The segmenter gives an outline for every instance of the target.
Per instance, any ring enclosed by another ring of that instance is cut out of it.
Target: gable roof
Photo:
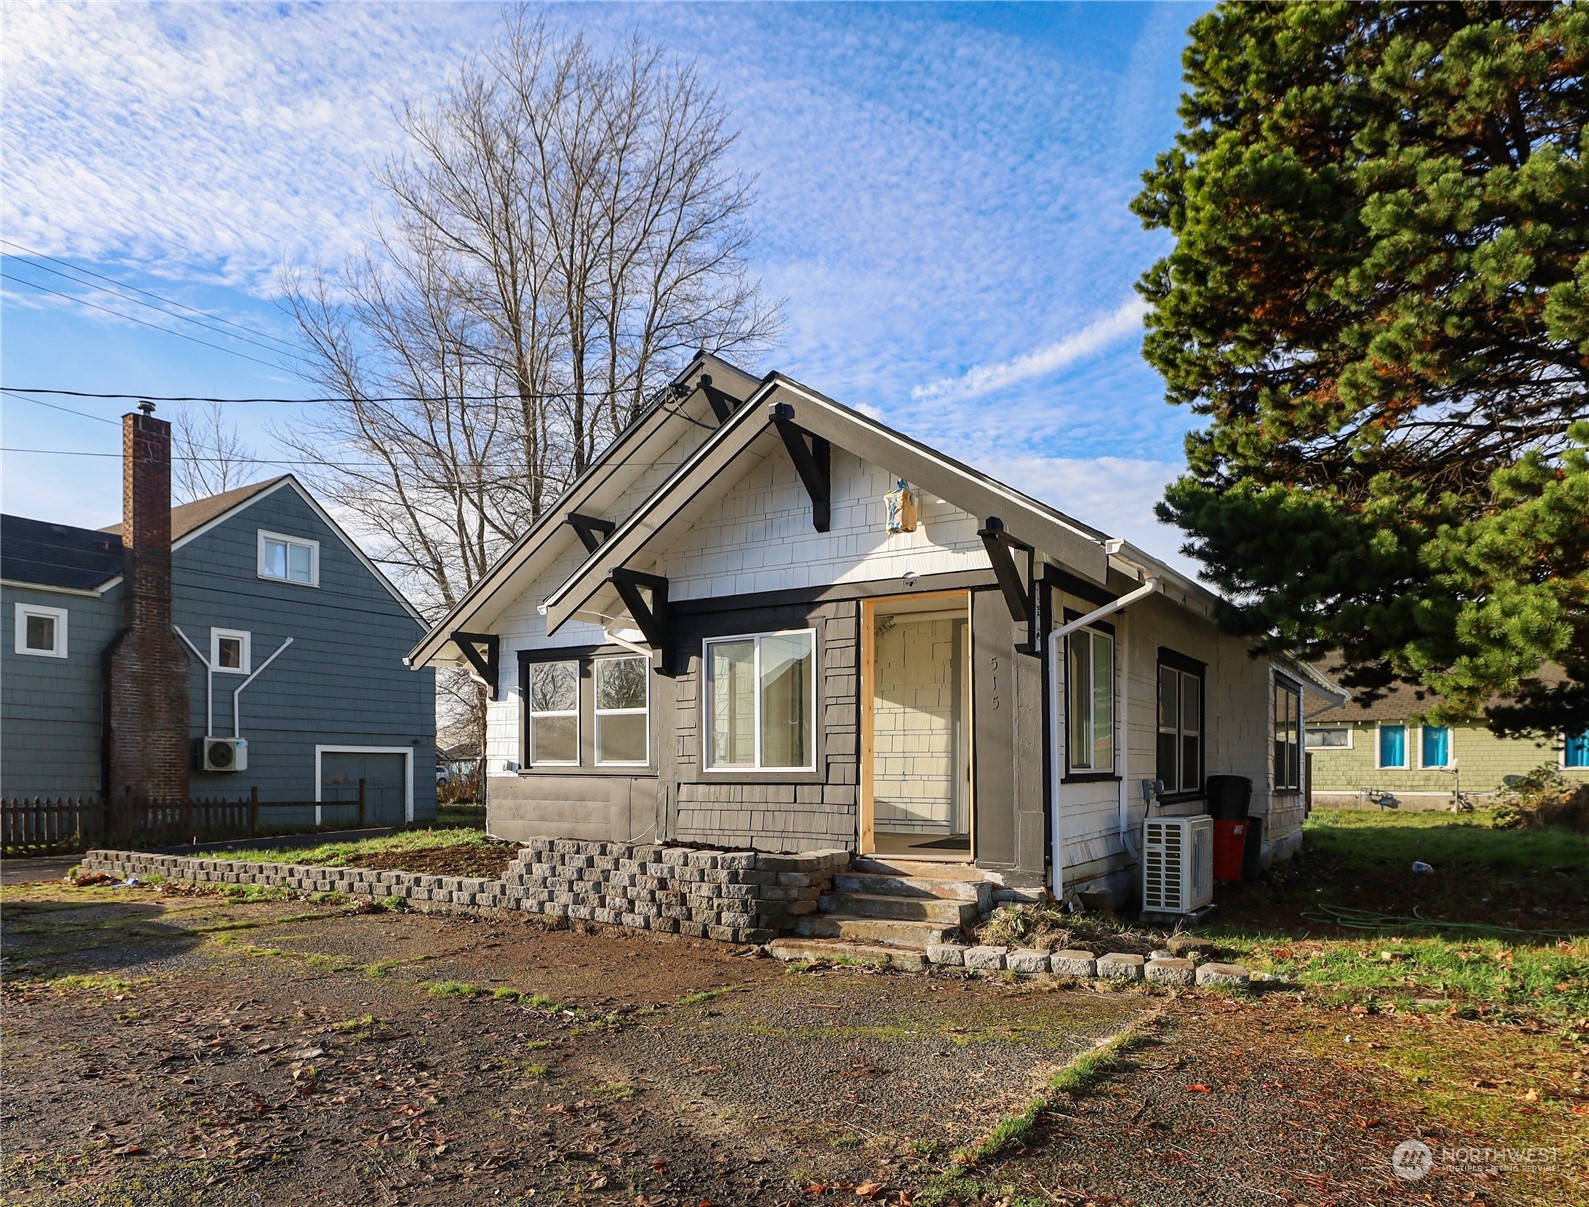
[[[62,590],[99,593],[122,572],[123,550],[119,535],[5,514],[0,517],[0,578],[10,583],[48,587]]]
[[[1439,694],[1425,687],[1398,682],[1382,690],[1379,698],[1369,702],[1361,702],[1353,692],[1348,691],[1348,701],[1340,706],[1327,709],[1307,718],[1310,725],[1340,725],[1358,722],[1408,722],[1415,715],[1425,713],[1440,703],[1442,698]],[[1546,662],[1540,666],[1534,677],[1549,687],[1568,681],[1569,676],[1563,666]],[[1485,702],[1485,707],[1509,702],[1504,697],[1494,696]],[[1482,716],[1466,723],[1477,725],[1486,724]],[[1340,668],[1330,667],[1331,674],[1340,674]]]
[[[243,503],[269,491],[288,480],[292,475],[283,475],[176,506],[171,509],[172,536],[174,544],[190,534],[218,519]],[[123,525],[119,522],[99,530],[106,533],[121,535]]]

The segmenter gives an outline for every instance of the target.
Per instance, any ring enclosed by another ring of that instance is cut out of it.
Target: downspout
[[[205,735],[208,736],[213,733],[213,680],[214,670],[209,661],[179,627],[173,624],[173,629],[206,669],[206,716]]]
[[[1052,668],[1063,666],[1059,642],[1068,635],[1153,594],[1159,586],[1160,576],[1150,574],[1139,587],[1054,630],[1050,636],[1050,665],[1049,686],[1052,723],[1051,747],[1057,755],[1064,713],[1058,690],[1058,677]],[[1059,805],[1060,776],[1057,764],[1051,777],[1053,830],[1052,875],[1054,896],[1061,897],[1063,890],[1063,838]],[[1141,862],[1129,832],[1125,776],[1122,772],[1119,791],[1117,824],[1123,847],[1134,862]],[[1124,727],[1124,707],[1121,707],[1121,751],[1128,747],[1129,736]],[[1129,682],[1128,677],[1122,673],[1121,682]]]
[[[232,697],[233,707],[233,738],[240,737],[240,723],[239,716],[240,710],[239,697],[242,691],[248,686],[287,648],[294,642],[294,638],[289,636],[284,641],[282,645],[274,652],[238,686],[233,691]]]

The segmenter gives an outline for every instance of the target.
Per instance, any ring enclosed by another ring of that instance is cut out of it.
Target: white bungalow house
[[[703,352],[413,651],[413,666],[469,666],[490,688],[486,760],[488,829],[497,836],[695,843],[778,852],[844,848],[861,855],[971,863],[1010,886],[1134,894],[1144,817],[1203,811],[1206,778],[1222,772],[1250,778],[1266,861],[1298,846],[1305,807],[1300,722],[1304,694],[1345,698],[1305,668],[1252,655],[1244,641],[1217,632],[1210,592],[1146,553],[775,372],[759,379]]]

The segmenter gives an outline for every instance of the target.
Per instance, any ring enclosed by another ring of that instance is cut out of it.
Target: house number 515
[[[998,678],[999,660],[997,656],[990,656],[989,660],[990,672],[990,705],[993,710],[998,710],[1000,706],[1000,699],[998,695]]]

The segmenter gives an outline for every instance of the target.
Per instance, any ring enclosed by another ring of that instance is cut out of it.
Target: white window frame
[[[257,544],[257,577],[269,581],[319,588],[320,583],[320,544],[319,540],[258,529]],[[290,577],[290,553],[288,559],[288,576],[277,576],[266,572],[266,541],[285,543],[290,548],[294,546],[308,548],[310,555],[310,582],[304,583]]]
[[[1454,747],[1455,729],[1450,726],[1435,726],[1419,725],[1417,729],[1418,735],[1418,769],[1448,771],[1456,765],[1456,753]],[[1428,764],[1423,761],[1424,751],[1423,741],[1424,733],[1428,729],[1445,729],[1447,734],[1446,748],[1447,762],[1440,764]]]
[[[641,655],[609,655],[592,659],[592,673],[591,694],[594,724],[594,738],[593,761],[597,767],[649,767],[651,760],[650,737],[651,675],[649,658]],[[600,708],[600,668],[603,662],[612,662],[626,659],[641,662],[644,668],[645,704],[642,708],[606,709]],[[640,760],[605,760],[601,758],[601,725],[603,716],[629,716],[642,715],[646,718],[646,742],[645,757]]]
[[[544,767],[582,767],[583,743],[582,710],[581,706],[583,659],[576,657],[572,658],[558,657],[541,659],[529,663],[528,681],[522,685],[525,712],[528,718],[528,732],[526,765],[531,768]],[[537,666],[572,665],[575,673],[575,699],[573,708],[565,710],[534,710],[533,705],[533,677]],[[542,759],[536,756],[536,717],[564,717],[573,716],[575,729],[574,758],[570,760]]]
[[[818,665],[818,645],[815,627],[728,635],[704,639],[701,675],[702,727],[701,764],[705,772],[715,774],[797,774],[814,772],[816,768],[818,737],[816,728]],[[803,767],[768,767],[763,765],[761,697],[761,646],[765,638],[809,636],[812,653],[812,668],[808,715],[811,761]],[[712,765],[711,760],[711,731],[713,686],[710,674],[710,648],[717,644],[746,641],[754,642],[753,671],[753,728],[755,764]]]
[[[68,610],[63,608],[20,602],[15,603],[15,652],[22,655],[66,659],[68,655]],[[50,649],[32,648],[27,643],[27,620],[29,616],[47,617],[54,621],[54,642]]]
[[[1116,661],[1116,644],[1113,635],[1089,626],[1067,635],[1065,672],[1067,685],[1067,710],[1072,713],[1078,706],[1077,693],[1071,681],[1071,643],[1078,637],[1087,638],[1089,646],[1087,664],[1089,676],[1085,701],[1087,730],[1091,737],[1086,754],[1087,763],[1077,763],[1072,745],[1071,716],[1067,716],[1066,739],[1066,771],[1089,776],[1111,776],[1115,774],[1118,761],[1116,724],[1118,716],[1118,677]],[[1106,767],[1093,766],[1090,761],[1096,749],[1098,733],[1095,713],[1096,685],[1090,677],[1097,663],[1090,643],[1099,641],[1107,643],[1109,651],[1110,688],[1109,763]]]
[[[1589,763],[1583,764],[1569,764],[1567,760],[1569,741],[1574,731],[1562,730],[1558,764],[1562,770],[1582,770],[1589,769]]]
[[[1375,733],[1375,770],[1411,770],[1411,751],[1410,747],[1413,727],[1403,722],[1376,722]],[[1400,728],[1404,731],[1403,754],[1404,761],[1400,764],[1388,765],[1381,762],[1383,750],[1380,734],[1384,728]]]
[[[1355,726],[1350,724],[1323,724],[1319,725],[1304,725],[1304,750],[1322,750],[1326,751],[1355,749]],[[1332,745],[1316,744],[1307,739],[1307,733],[1323,730],[1342,731],[1346,734],[1346,742],[1342,745]]]
[[[221,628],[211,628],[210,666],[216,673],[249,675],[252,671],[251,650],[251,632]],[[220,644],[223,639],[237,639],[240,643],[240,667],[227,667],[222,664],[220,656]]]

